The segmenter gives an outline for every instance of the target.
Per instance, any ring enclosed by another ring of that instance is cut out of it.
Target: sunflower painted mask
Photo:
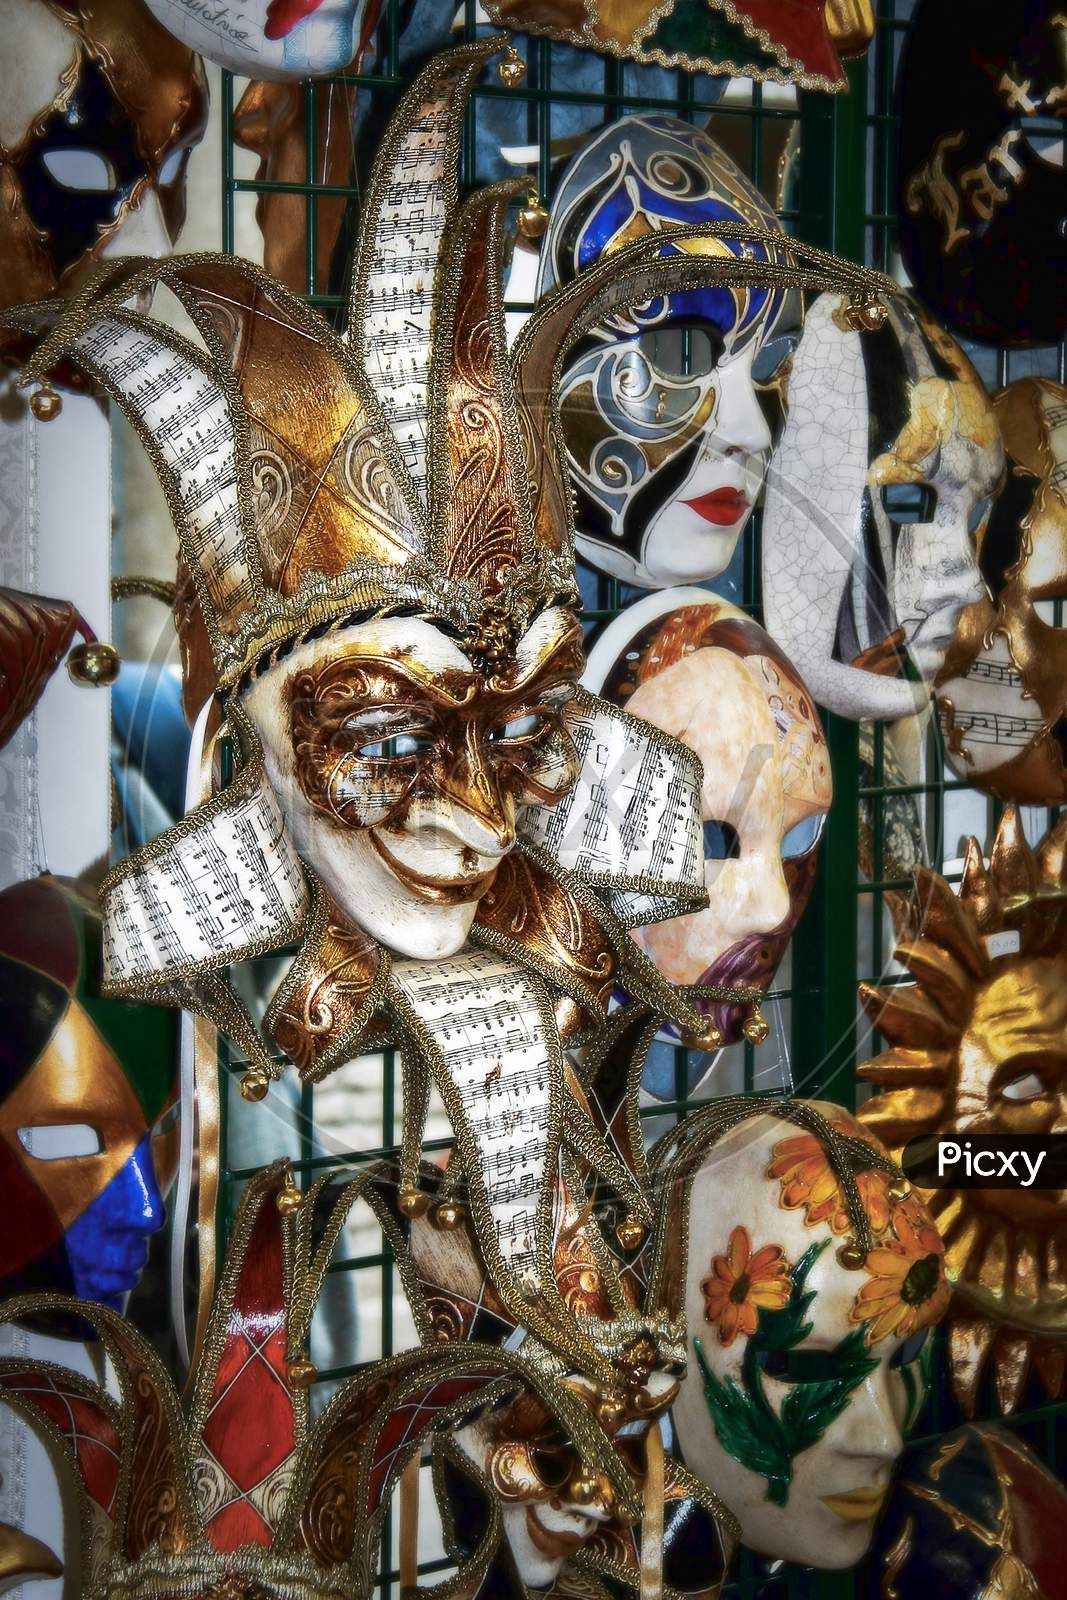
[[[767,628],[794,661],[820,705],[853,720],[895,720],[925,707],[963,609],[986,594],[976,555],[1005,459],[997,422],[979,377],[961,349],[916,303],[901,295],[875,330],[856,327],[836,296],[823,296],[810,306],[790,373],[788,419],[769,474],[763,532],[763,594]],[[923,681],[907,682],[901,672],[908,660]]]
[[[831,802],[832,781],[824,731],[815,705],[792,665],[762,628],[731,604],[696,588],[664,591],[632,605],[594,646],[584,681],[597,692],[690,745],[701,758],[707,909],[635,932],[640,946],[672,982],[694,988],[693,1000],[726,1044],[737,1042],[749,1014],[744,1007],[698,996],[700,987],[725,984],[767,988],[811,893],[824,820]]]
[[[779,289],[721,288],[663,295],[598,329],[566,366],[560,395],[563,425],[577,504],[577,548],[584,558],[608,574],[649,589],[710,578],[726,569],[758,498],[779,417],[775,391],[765,399],[758,388],[782,373],[796,340],[800,312],[795,297]],[[630,241],[703,221],[728,221],[781,234],[781,226],[768,203],[708,134],[672,117],[628,117],[598,133],[568,166],[553,201],[540,270],[540,293],[568,282]],[[725,256],[743,251],[753,259],[786,259],[784,248],[716,242],[712,249]]]
[[[663,1259],[683,1267],[690,1370],[673,1411],[678,1449],[689,1470],[715,1489],[741,1524],[743,1543],[767,1556],[828,1569],[848,1568],[863,1557],[888,1490],[890,1474],[923,1395],[920,1351],[948,1301],[941,1239],[926,1208],[901,1180],[882,1148],[839,1106],[783,1101],[778,1115],[749,1113],[701,1150],[701,1119],[681,1138],[675,1163],[653,1164],[668,1194],[680,1190],[687,1244]],[[712,1104],[702,1119],[710,1127],[722,1113]],[[855,1200],[847,1199],[842,1169],[850,1172]]]
[[[1067,599],[1067,389],[1048,378],[1021,378],[993,397],[1007,456],[1007,479],[993,509],[979,555],[991,595],[963,611],[935,696],[949,762],[957,774],[982,791],[1026,805],[1060,805],[1067,799],[1067,635],[1056,621],[1055,602]]]
[[[145,1266],[148,1239],[164,1225],[164,1194],[174,1174],[176,1158],[176,1079],[172,1026],[166,1012],[99,998],[100,925],[98,916],[71,891],[42,877],[10,887],[0,897],[0,1192],[7,1215],[19,1218],[19,1226],[5,1229],[0,1254],[0,1289],[6,1294],[27,1289],[50,1289],[119,1308]]]

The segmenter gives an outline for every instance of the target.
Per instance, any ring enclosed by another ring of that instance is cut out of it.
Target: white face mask
[[[679,588],[642,599],[608,628],[591,651],[585,684],[691,747],[701,759],[708,908],[635,931],[634,937],[668,979],[678,984],[767,984],[810,893],[810,870],[832,794],[830,764],[822,726],[810,695],[768,635],[739,609],[701,589]]]
[[[232,72],[255,79],[294,80],[327,75],[344,70],[356,56],[368,7],[365,0],[323,0],[311,8],[302,0],[244,0],[241,5],[228,0],[145,0],[160,24],[203,56]]]
[[[673,1413],[681,1452],[688,1468],[716,1491],[740,1521],[744,1544],[765,1555],[823,1569],[843,1569],[860,1561],[869,1544],[903,1440],[923,1394],[918,1356],[929,1328],[948,1303],[941,1239],[916,1195],[893,1202],[885,1173],[859,1174],[860,1193],[874,1234],[874,1247],[859,1270],[847,1270],[836,1253],[851,1227],[822,1146],[812,1134],[778,1118],[758,1115],[741,1124],[711,1148],[693,1183],[688,1209],[687,1319],[690,1367]],[[851,1137],[862,1134],[858,1124],[840,1107],[825,1105],[818,1108]]]
[[[549,804],[569,790],[576,772],[573,746],[560,725],[559,710],[570,692],[567,678],[557,671],[539,675],[538,662],[549,655],[567,623],[563,612],[543,612],[516,649],[521,686],[505,693],[488,689],[459,643],[421,619],[387,618],[361,624],[301,646],[254,683],[244,699],[262,741],[267,771],[299,852],[354,923],[400,954],[431,959],[460,949],[501,860],[514,847],[520,810],[533,800]]]
[[[769,629],[795,661],[820,704],[850,719],[894,719],[924,708],[962,610],[986,593],[975,553],[1003,467],[1003,450],[994,413],[977,375],[955,342],[901,296],[893,300],[887,325],[877,334],[861,334],[841,324],[839,296],[823,295],[811,306],[789,377],[789,417],[770,471],[763,531],[765,613]],[[924,681],[914,685],[897,676],[906,654]]]

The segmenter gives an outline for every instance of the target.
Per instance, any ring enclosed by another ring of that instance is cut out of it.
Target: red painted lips
[[[743,491],[732,487],[724,487],[684,503],[707,522],[720,526],[729,526],[740,520],[750,508],[751,501]]]

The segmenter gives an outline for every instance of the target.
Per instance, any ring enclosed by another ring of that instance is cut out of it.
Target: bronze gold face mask
[[[898,917],[898,958],[916,978],[916,987],[861,988],[863,1003],[887,1042],[887,1049],[859,1069],[861,1077],[886,1089],[860,1107],[860,1120],[897,1152],[919,1135],[1008,1134],[1051,1135],[1067,1131],[1067,827],[1062,820],[1033,852],[1023,833],[1017,810],[1007,808],[986,866],[977,840],[970,839],[959,896],[939,874],[918,868],[914,903]],[[1067,1341],[1067,1297],[1063,1266],[1067,1235],[1067,1195],[1037,1186],[923,1190],[946,1241],[946,1269],[955,1294],[949,1323],[953,1384],[962,1405],[973,1412],[985,1371],[992,1365],[1000,1407],[1009,1412],[1020,1402],[1033,1366],[1053,1394],[1062,1389]]]
[[[1059,805],[1067,798],[1067,636],[1056,608],[1067,596],[1067,388],[1047,378],[1023,378],[1007,386],[993,399],[1007,454],[1008,474],[982,542],[980,560],[991,596],[964,610],[937,689],[937,704],[949,760],[958,775],[986,793],[1029,805]]]

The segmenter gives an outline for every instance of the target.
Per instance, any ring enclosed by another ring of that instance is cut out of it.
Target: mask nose
[[[147,1135],[138,1146],[130,1160],[132,1200],[136,1208],[136,1217],[138,1228],[147,1235],[155,1235],[163,1226],[166,1215],[165,1205],[156,1172],[151,1136]]]
[[[842,1438],[841,1453],[854,1460],[861,1460],[877,1465],[891,1466],[898,1458],[903,1448],[903,1434],[893,1403],[887,1379],[887,1369],[884,1362],[853,1391],[850,1405],[844,1420],[846,1431]]]
[[[466,730],[463,750],[451,763],[443,764],[437,775],[437,783],[448,827],[465,847],[493,856],[506,854],[514,847],[516,807],[514,797],[502,788],[495,766],[481,745],[476,728],[472,723]]]
[[[988,589],[975,562],[969,555],[942,563],[928,573],[922,587],[922,599],[927,613],[952,609],[960,610],[988,596]]]
[[[716,409],[714,430],[709,441],[709,452],[725,456],[732,453],[762,454],[771,451],[773,442],[769,427],[752,380],[752,356],[747,354],[728,362],[720,368],[720,392]]]

